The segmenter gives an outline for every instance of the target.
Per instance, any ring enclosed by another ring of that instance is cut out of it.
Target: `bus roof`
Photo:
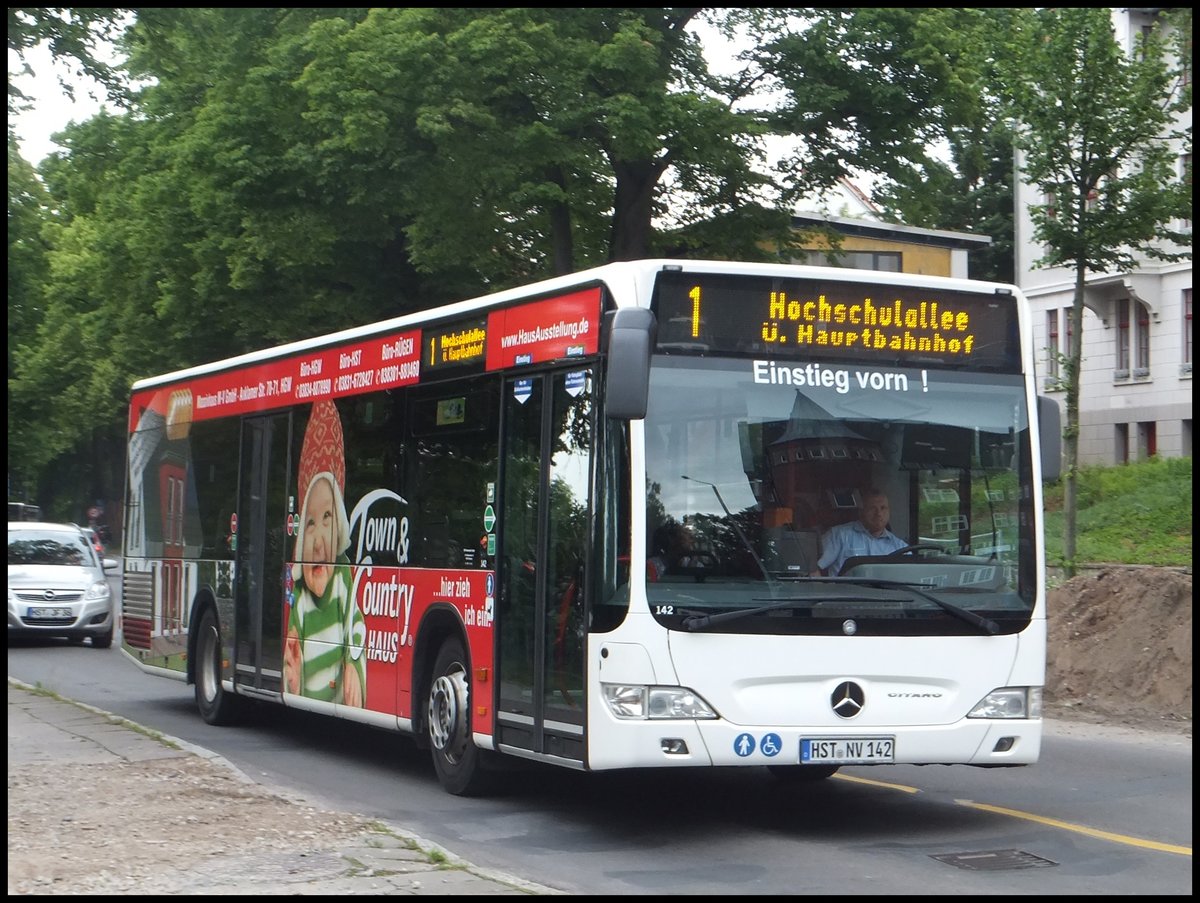
[[[503,306],[516,301],[527,300],[594,285],[603,285],[611,291],[617,306],[649,306],[655,275],[664,270],[788,277],[805,277],[844,281],[885,281],[898,285],[938,287],[943,290],[1004,292],[1019,295],[1020,291],[1013,285],[937,276],[779,263],[667,258],[654,258],[617,262],[371,323],[268,348],[137,380],[131,388],[137,391],[195,377],[281,358],[381,334],[401,331]]]

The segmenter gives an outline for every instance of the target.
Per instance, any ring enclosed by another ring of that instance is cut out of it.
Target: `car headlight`
[[[690,689],[681,687],[611,684],[602,684],[604,699],[611,712],[618,718],[643,720],[694,719],[716,719],[718,716],[708,703]]]
[[[110,589],[106,581],[97,581],[90,586],[85,595],[84,600],[90,602],[104,600],[109,598],[111,594]]]
[[[968,718],[1001,719],[1021,719],[1040,718],[1042,714],[1042,687],[1007,687],[994,690],[985,696],[968,714]]]

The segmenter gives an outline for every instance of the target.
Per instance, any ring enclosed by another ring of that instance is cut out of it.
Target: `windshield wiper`
[[[811,597],[792,597],[774,601],[769,604],[748,609],[741,609],[709,615],[688,611],[681,621],[681,626],[690,631],[698,631],[715,624],[735,620],[768,612],[773,610],[795,606],[799,603],[834,602],[875,602],[882,601],[875,597],[842,596],[834,598],[823,599]]]
[[[924,584],[871,578],[847,577],[810,578],[817,581],[826,581],[886,589],[895,589],[907,591],[938,606],[947,612],[979,629],[987,635],[995,635],[1000,632],[1000,626],[995,621],[946,601],[920,588]]]
[[[730,524],[735,531],[743,545],[752,557],[768,584],[776,582],[766,568],[756,552],[752,544],[739,525],[729,509],[715,484],[685,475],[681,475],[681,478],[690,481],[698,482],[711,487],[727,517]]]
[[[987,635],[995,635],[1000,632],[1000,627],[995,621],[945,601],[921,589],[919,584],[888,580],[850,577],[842,578],[817,577],[813,578],[798,578],[796,582],[842,583],[875,588],[902,590],[932,603],[954,616],[979,629]],[[682,619],[681,625],[689,631],[701,630],[712,625],[764,613],[801,602],[877,602],[889,600],[872,597],[851,596],[816,599],[810,596],[776,600],[767,605],[709,615],[690,613]]]

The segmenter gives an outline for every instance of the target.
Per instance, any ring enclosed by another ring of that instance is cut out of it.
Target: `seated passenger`
[[[890,518],[890,504],[887,494],[879,489],[873,488],[865,491],[862,496],[858,520],[836,526],[825,533],[822,542],[823,553],[818,561],[818,569],[813,571],[810,576],[838,576],[844,564],[850,557],[889,554],[907,546],[906,542],[888,529],[887,524]]]

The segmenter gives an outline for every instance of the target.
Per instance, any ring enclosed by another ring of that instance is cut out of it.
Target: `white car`
[[[84,531],[76,525],[10,521],[8,525],[8,635],[10,640],[16,637],[64,637],[75,643],[90,637],[95,648],[109,648],[113,642],[115,620],[112,597],[106,573],[120,567],[115,559],[100,557]]]

